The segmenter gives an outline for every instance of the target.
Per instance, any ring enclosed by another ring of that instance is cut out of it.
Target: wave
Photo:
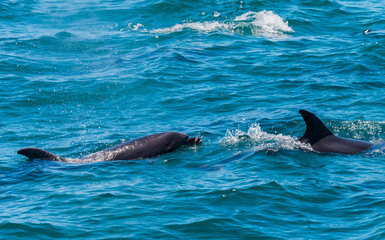
[[[175,25],[171,27],[148,30],[140,23],[133,24],[133,23],[128,24],[127,29],[134,31],[148,32],[154,34],[169,34],[186,30],[195,30],[201,32],[206,32],[223,31],[243,35],[267,36],[272,37],[283,36],[287,33],[291,33],[295,31],[288,25],[288,21],[284,21],[280,16],[271,11],[263,10],[264,11],[254,12],[250,11],[241,15],[236,17],[231,21],[220,21],[188,22]],[[217,12],[216,17],[221,16]]]
[[[256,151],[270,150],[277,151],[281,149],[293,150],[296,149],[301,149],[309,151],[313,151],[310,145],[299,142],[297,138],[280,134],[272,134],[262,131],[262,130],[258,123],[254,123],[248,128],[247,132],[243,132],[243,131],[239,129],[231,130],[227,130],[225,137],[220,140],[220,143],[224,146],[236,146],[244,144],[255,146]]]
[[[288,26],[288,21],[285,22],[281,17],[275,14],[271,11],[267,11],[265,10],[263,11],[257,12],[257,13],[250,11],[240,16],[235,18],[235,21],[240,22],[246,22],[246,23],[251,21],[252,25],[257,29],[260,29],[262,32],[267,33],[273,34],[288,33],[295,32],[292,28]]]

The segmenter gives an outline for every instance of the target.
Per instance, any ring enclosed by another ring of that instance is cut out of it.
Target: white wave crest
[[[281,17],[271,11],[269,11],[263,10],[265,11],[255,12],[250,11],[235,18],[234,21],[249,22],[251,21],[253,26],[262,30],[263,32],[275,34],[286,32],[294,32],[294,30],[288,26],[288,21],[285,22]]]
[[[227,146],[235,146],[244,142],[251,141],[253,145],[256,145],[257,149],[255,150],[266,150],[268,149],[273,150],[286,149],[290,150],[297,149],[301,149],[309,151],[313,151],[310,145],[299,142],[298,139],[290,136],[286,136],[282,134],[272,134],[262,131],[261,127],[256,123],[251,125],[246,133],[241,130],[237,129],[231,131],[227,130],[225,137],[220,140],[221,144]]]
[[[271,36],[271,37],[284,35],[286,33],[291,33],[295,31],[292,28],[288,26],[288,22],[283,20],[280,16],[270,11],[263,10],[259,12],[253,12],[251,11],[236,17],[233,21],[222,22],[218,21],[192,22],[177,24],[171,27],[151,30],[148,32],[156,34],[168,34],[182,31],[186,29],[190,29],[195,30],[202,32],[225,31],[238,34],[245,35],[256,35]]]

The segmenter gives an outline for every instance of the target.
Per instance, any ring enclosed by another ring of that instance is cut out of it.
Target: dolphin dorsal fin
[[[309,143],[312,145],[316,143],[323,138],[329,135],[333,135],[332,133],[317,116],[310,112],[305,110],[300,110],[299,112],[302,116],[306,124],[306,131],[304,135],[298,140],[301,142]]]
[[[31,159],[39,159],[57,161],[65,161],[65,159],[58,156],[42,149],[34,148],[22,148],[24,149],[20,149],[17,153],[25,156]]]

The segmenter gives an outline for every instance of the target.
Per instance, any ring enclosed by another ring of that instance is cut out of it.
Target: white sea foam
[[[179,32],[185,29],[191,29],[203,32],[211,32],[219,30],[228,30],[228,24],[222,23],[215,21],[211,22],[195,22],[189,23],[177,24],[169,28],[167,28],[151,30],[150,33],[155,33],[166,34],[170,33]]]
[[[384,122],[379,122],[367,121],[357,120],[355,121],[349,121],[341,122],[341,126],[333,130],[334,133],[337,134],[341,132],[347,132],[351,134],[347,137],[349,137],[357,139],[361,139],[370,138],[373,140],[378,140],[378,139],[383,131]]]
[[[299,142],[298,139],[290,136],[286,136],[282,134],[271,134],[263,131],[259,125],[256,123],[251,125],[246,133],[241,130],[237,129],[231,131],[227,130],[225,137],[220,140],[221,144],[227,146],[235,146],[247,141],[253,142],[251,143],[256,146],[257,150],[265,150],[269,149],[272,150],[287,149],[291,150],[296,149],[301,149],[305,150],[312,151],[312,149],[310,145]]]
[[[74,159],[76,158],[66,158],[66,162],[71,163],[93,163],[98,162],[109,161],[115,157],[116,153],[117,152],[111,151],[99,151],[86,156],[87,157],[80,158]]]
[[[281,17],[271,11],[269,11],[263,10],[265,11],[255,12],[250,11],[235,18],[234,21],[237,22],[251,22],[254,27],[256,27],[256,30],[261,30],[262,32],[274,34],[283,33],[288,32],[286,33],[294,32],[294,30],[288,26],[288,21],[285,22]]]
[[[194,22],[189,22],[185,23],[177,24],[171,27],[166,28],[154,29],[149,31],[150,33],[161,34],[168,34],[182,31],[186,29],[196,30],[202,32],[224,31],[244,35],[250,35],[277,36],[281,36],[287,33],[295,32],[292,28],[288,26],[288,22],[283,20],[281,17],[271,11],[264,10],[259,12],[251,12],[251,11],[236,17],[233,21],[216,21]],[[220,16],[218,13],[214,13],[215,18]],[[138,30],[138,28],[130,28],[133,30]]]

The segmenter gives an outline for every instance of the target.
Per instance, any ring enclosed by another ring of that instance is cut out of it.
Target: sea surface
[[[385,140],[385,5],[383,1],[313,0],[266,1],[250,0],[183,1],[179,0],[2,0],[0,7],[0,239],[385,239],[385,148],[379,148],[357,155],[328,154],[298,149],[298,139],[305,132],[305,124],[298,110],[305,109],[314,113],[338,136],[379,143]],[[66,158],[75,159],[129,140],[165,131],[176,131],[203,138],[203,145],[184,148],[152,159],[78,164],[27,159],[16,152],[25,146],[42,148]]]

